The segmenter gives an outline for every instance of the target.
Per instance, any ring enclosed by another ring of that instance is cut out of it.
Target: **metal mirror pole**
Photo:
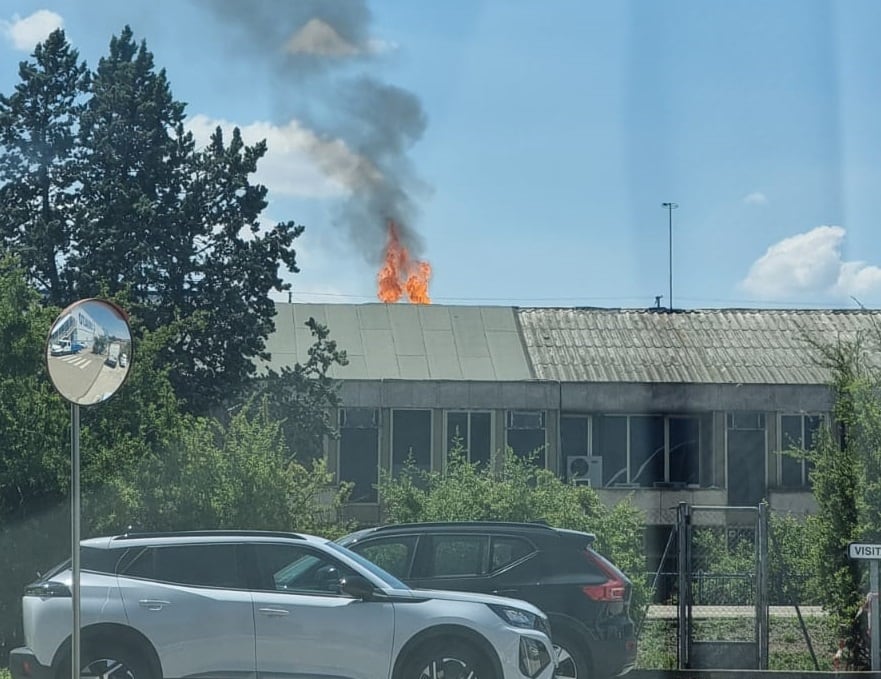
[[[71,657],[71,679],[78,679],[81,665],[80,660],[80,617],[81,613],[80,608],[80,494],[79,405],[71,402],[71,533],[72,601],[73,617]]]
[[[50,328],[45,347],[46,366],[52,384],[61,396],[71,404],[71,470],[70,497],[71,541],[71,578],[72,626],[70,655],[71,667],[71,679],[79,679],[82,668],[81,627],[81,558],[80,405],[92,406],[104,402],[119,390],[127,378],[132,364],[132,337],[127,315],[121,308],[110,302],[93,298],[76,301],[62,310]],[[69,361],[70,356],[76,360],[75,364]]]

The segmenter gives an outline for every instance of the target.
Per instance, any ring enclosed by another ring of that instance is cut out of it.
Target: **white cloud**
[[[748,205],[764,205],[768,203],[768,198],[764,193],[756,191],[748,194],[742,199],[742,202]]]
[[[273,195],[304,197],[330,198],[344,196],[365,186],[381,181],[382,176],[369,160],[352,151],[343,141],[336,139],[323,139],[294,119],[281,126],[261,121],[239,126],[245,143],[253,144],[263,139],[267,141],[267,153],[258,163],[255,181],[264,184]],[[225,140],[229,138],[236,124],[229,121],[212,119],[201,114],[187,120],[187,126],[200,145],[206,145],[217,126],[223,128]]]
[[[45,9],[41,9],[26,17],[22,18],[19,14],[14,14],[11,21],[0,20],[0,32],[11,42],[15,49],[26,51],[31,51],[37,44],[45,39],[53,31],[63,26],[63,18],[56,13]]]
[[[846,233],[843,227],[823,225],[801,234],[784,239],[772,245],[752,266],[741,286],[745,291],[762,299],[827,298],[845,299],[849,297],[881,292],[881,268],[861,261],[843,261],[841,247]]]

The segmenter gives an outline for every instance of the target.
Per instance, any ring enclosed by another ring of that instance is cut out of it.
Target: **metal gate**
[[[678,669],[768,669],[768,514],[766,502],[754,507],[696,506],[681,502],[677,512],[678,558]]]

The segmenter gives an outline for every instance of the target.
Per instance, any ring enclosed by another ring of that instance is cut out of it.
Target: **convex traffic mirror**
[[[125,315],[118,307],[107,301],[95,299],[85,299],[74,303],[62,311],[51,327],[46,347],[47,365],[50,378],[56,389],[66,400],[78,405],[90,405],[106,401],[123,385],[131,367],[132,345],[130,328]]]

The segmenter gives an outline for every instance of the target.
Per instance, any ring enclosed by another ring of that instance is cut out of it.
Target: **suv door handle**
[[[290,611],[286,609],[274,608],[259,608],[259,612],[265,615],[273,617],[278,617],[290,615]]]
[[[165,606],[171,605],[171,601],[161,600],[157,600],[143,599],[138,601],[140,606],[149,610],[161,610]]]
[[[516,593],[517,590],[513,589],[500,589],[496,590],[491,590],[490,594],[498,596],[509,596]]]

